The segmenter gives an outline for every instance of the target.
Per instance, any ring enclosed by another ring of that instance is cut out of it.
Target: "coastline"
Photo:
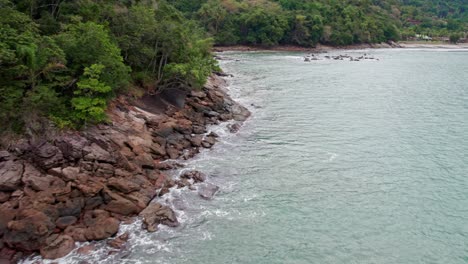
[[[318,44],[316,47],[306,47],[290,45],[280,45],[269,47],[251,46],[245,45],[223,46],[217,46],[213,48],[213,52],[219,52],[236,51],[240,52],[259,51],[268,51],[291,52],[324,52],[336,50],[348,50],[371,49],[393,48],[400,49],[416,49],[420,48],[429,49],[468,49],[468,43],[460,43],[458,44],[442,43],[414,42],[399,42],[395,43],[366,44],[359,44],[343,46],[331,46]]]
[[[230,98],[226,90],[226,81],[219,76],[212,74],[203,89],[170,98],[149,98],[136,102],[127,98],[117,98],[110,106],[108,112],[110,122],[91,127],[83,131],[68,131],[51,138],[21,140],[0,153],[0,260],[6,263],[15,263],[35,253],[39,253],[45,259],[58,259],[71,253],[90,254],[95,248],[90,244],[76,249],[75,242],[107,240],[109,254],[125,248],[129,233],[115,237],[121,224],[134,221],[138,215],[143,219],[144,228],[151,232],[157,231],[159,225],[175,226],[179,224],[175,213],[172,209],[152,200],[169,192],[171,188],[187,188],[198,193],[203,199],[211,199],[219,187],[204,182],[207,176],[200,171],[189,171],[175,177],[168,176],[171,171],[181,167],[177,160],[193,158],[202,148],[210,149],[216,143],[218,135],[208,130],[208,126],[234,120],[234,124],[228,127],[231,133],[236,133],[250,114],[247,109]],[[182,108],[167,103],[162,109],[160,104],[172,100],[182,102]]]

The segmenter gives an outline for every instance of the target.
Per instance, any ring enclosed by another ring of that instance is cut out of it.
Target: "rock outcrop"
[[[217,135],[213,133],[207,134],[206,126],[232,119],[243,122],[250,114],[248,110],[231,100],[223,89],[224,81],[214,75],[202,90],[189,93],[182,108],[168,107],[164,113],[148,112],[136,106],[124,98],[119,98],[112,103],[108,113],[111,122],[91,127],[81,132],[64,132],[57,137],[39,142],[23,140],[0,152],[0,249],[0,263],[15,263],[22,254],[38,252],[45,258],[55,259],[67,255],[75,246],[75,242],[106,239],[117,234],[120,222],[133,216],[141,215],[148,231],[156,231],[159,224],[178,226],[176,214],[170,208],[157,203],[150,203],[156,196],[165,194],[173,187],[183,187],[204,181],[206,177],[202,172],[186,172],[178,181],[170,179],[163,171],[179,167],[177,163],[161,162],[171,159],[188,159],[197,154],[201,148],[211,148],[216,141]],[[124,237],[110,241],[112,247],[120,247],[128,239]],[[208,198],[216,192],[209,188],[202,196]]]

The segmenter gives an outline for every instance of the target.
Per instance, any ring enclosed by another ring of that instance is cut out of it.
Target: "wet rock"
[[[199,171],[194,170],[192,171],[188,171],[183,173],[180,177],[183,179],[193,179],[195,183],[202,182],[206,180],[206,175],[203,173]]]
[[[207,199],[212,199],[215,194],[219,189],[219,187],[210,183],[206,183],[201,185],[200,185],[198,189],[198,193],[202,198]]]
[[[0,164],[0,191],[14,191],[18,188],[21,183],[21,179],[24,169],[24,168],[23,164],[16,162],[9,160],[11,161],[7,161]]]
[[[99,217],[95,223],[91,225],[87,228],[86,229],[84,234],[87,240],[100,240],[108,238],[114,235],[118,232],[120,221],[115,218],[109,217],[110,218],[103,217]]]
[[[167,226],[175,227],[179,225],[179,223],[174,212],[171,208],[162,205],[158,203],[152,203],[145,209],[139,214],[143,219],[144,226],[149,232],[153,232],[157,231],[157,228],[159,224],[169,225]]]
[[[250,115],[251,115],[250,111],[246,108],[240,105],[236,104],[235,103],[233,107],[232,105],[231,111],[233,114],[233,119],[236,121],[243,121],[247,120]]]
[[[207,137],[206,136],[202,142],[202,146],[205,148],[210,148],[216,143],[216,139],[214,137],[208,136]]]
[[[76,223],[78,219],[76,217],[72,216],[65,216],[57,219],[55,223],[57,227],[61,229],[65,229],[67,227]]]
[[[237,123],[233,123],[235,124],[231,124],[227,125],[227,129],[228,128],[230,133],[237,133],[240,129],[241,125]]]
[[[87,255],[89,255],[91,251],[94,251],[95,250],[95,246],[90,244],[91,245],[85,245],[79,248],[77,251],[78,254]]]
[[[123,193],[128,193],[140,190],[140,186],[139,185],[127,180],[119,178],[120,179],[113,178],[109,180],[107,184],[108,186],[117,190]]]
[[[193,126],[193,133],[196,134],[202,134],[206,133],[206,128],[202,126],[200,126],[196,125],[198,126]]]
[[[115,248],[116,249],[122,249],[125,245],[129,238],[129,234],[127,232],[123,234],[114,239],[108,241],[107,244],[111,247]]]
[[[46,239],[46,245],[40,249],[40,253],[44,259],[55,259],[63,257],[69,254],[75,247],[75,243],[73,239],[69,236],[65,235],[60,235],[54,234]]]
[[[203,136],[201,135],[196,135],[190,138],[190,143],[191,141],[192,146],[196,147],[200,147],[202,146]]]

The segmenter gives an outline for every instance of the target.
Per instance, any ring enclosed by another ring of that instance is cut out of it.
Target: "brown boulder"
[[[34,154],[33,159],[39,167],[44,168],[42,169],[47,170],[54,167],[57,167],[63,163],[63,155],[59,148],[47,142],[44,143],[39,145],[34,148],[33,153]]]
[[[119,178],[110,178],[107,184],[108,186],[117,190],[123,193],[128,193],[140,190],[140,186],[137,184],[125,179]]]
[[[170,208],[162,205],[158,203],[152,203],[145,209],[139,214],[143,219],[144,226],[149,232],[153,232],[157,231],[158,224],[162,224],[174,227],[178,226],[179,224],[174,211]]]
[[[87,240],[100,240],[108,238],[114,235],[118,232],[120,221],[115,218],[109,217],[110,218],[100,217],[96,222],[96,223],[92,225],[87,228],[86,229],[84,234]]]
[[[109,152],[105,150],[97,144],[93,142],[90,146],[86,146],[83,150],[84,155],[85,153],[84,160],[89,161],[96,161],[114,164],[116,160]]]
[[[129,238],[129,234],[128,233],[124,233],[116,238],[108,241],[107,244],[111,247],[115,248],[116,249],[122,249],[125,245]]]
[[[65,229],[67,227],[76,223],[78,219],[76,217],[72,216],[65,216],[57,219],[55,223],[57,227],[61,229]]]
[[[206,180],[206,175],[203,173],[199,171],[194,170],[192,171],[188,171],[183,173],[180,177],[183,179],[193,179],[195,183],[202,182]]]
[[[78,135],[67,135],[55,141],[55,145],[60,149],[63,154],[64,157],[68,159],[75,159],[82,158],[83,154],[83,149],[88,143],[88,141],[84,138]]]
[[[75,242],[71,237],[67,235],[62,235],[54,234],[46,239],[45,246],[40,249],[40,253],[43,258],[48,259],[55,259],[63,257],[69,254],[75,247]]]
[[[21,183],[22,173],[23,175],[24,168],[23,164],[16,162],[9,160],[11,161],[7,161],[0,164],[0,191],[14,191],[18,188]]]
[[[49,217],[42,212],[32,209],[28,209],[20,212],[17,218],[18,220],[8,222],[8,229],[4,237],[6,244],[13,248],[26,251],[32,251],[39,250],[44,243],[46,237],[52,233],[56,225],[51,221]]]
[[[124,215],[132,215],[138,213],[143,209],[141,208],[131,201],[115,193],[108,190],[106,190],[105,193],[107,195],[111,198],[111,200],[108,204],[103,207],[103,209],[108,211]]]

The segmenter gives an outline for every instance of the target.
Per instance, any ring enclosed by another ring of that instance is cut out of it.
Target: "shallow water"
[[[308,63],[302,61],[302,53],[224,53],[220,55],[233,59],[221,61],[222,68],[235,75],[230,80],[231,95],[252,109],[253,115],[235,136],[227,133],[224,125],[212,128],[222,135],[222,142],[187,163],[188,168],[196,168],[210,175],[209,180],[222,188],[212,201],[204,201],[191,191],[176,191],[164,197],[165,202],[177,206],[182,225],[175,229],[164,227],[161,232],[150,234],[140,230],[140,222],[122,228],[131,232],[131,247],[127,257],[108,257],[98,252],[86,259],[103,263],[409,263],[468,263],[468,51],[430,50],[366,50],[362,51],[335,51],[331,53],[357,56],[366,53],[380,60],[347,61],[321,60]],[[74,263],[85,258],[77,254],[73,254],[62,261]]]

